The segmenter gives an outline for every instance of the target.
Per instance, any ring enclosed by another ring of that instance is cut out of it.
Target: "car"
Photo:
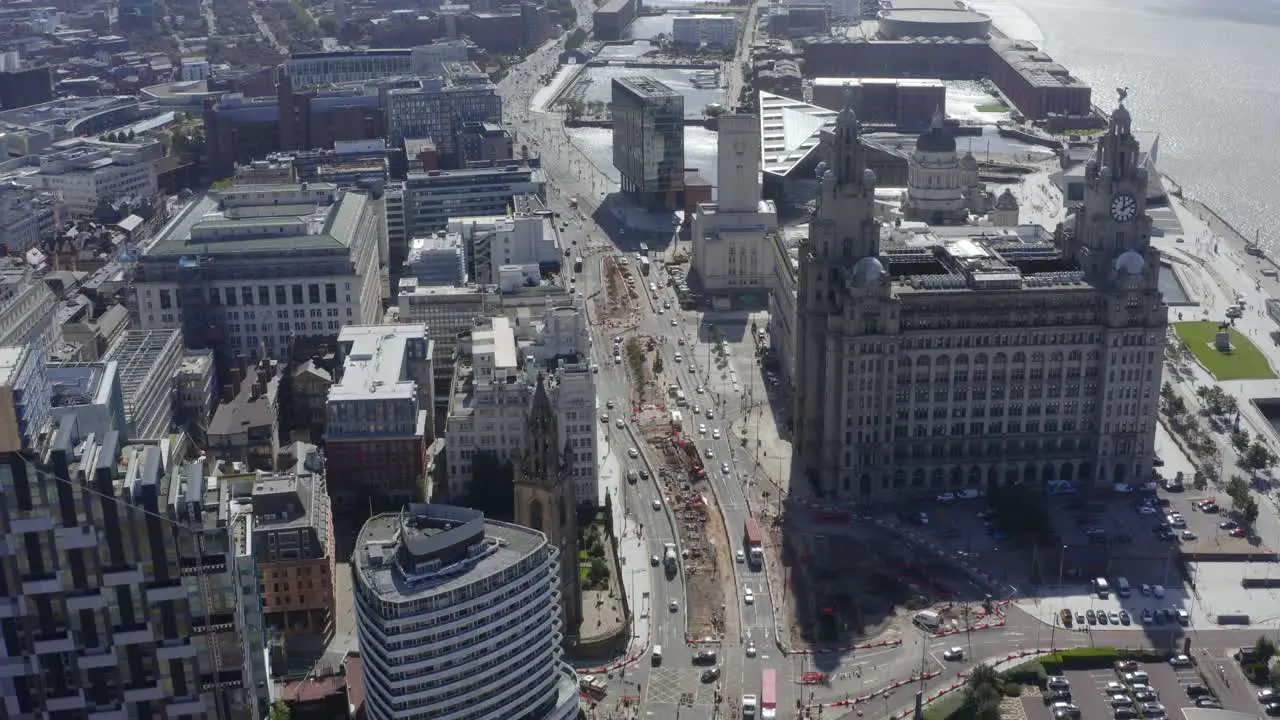
[[[1151,687],[1143,687],[1139,688],[1133,688],[1132,695],[1135,700],[1139,702],[1154,702],[1158,700],[1158,695]]]
[[[1161,585],[1157,584],[1152,586],[1152,593],[1153,597],[1157,598],[1161,598],[1165,597],[1166,593],[1165,588]]]
[[[1223,705],[1216,697],[1210,696],[1196,698],[1195,706],[1199,708],[1214,709],[1223,709]]]
[[[1086,624],[1086,615],[1082,612],[1077,612],[1075,616],[1075,623],[1078,625],[1082,625]]]
[[[1225,530],[1232,530],[1237,528],[1238,524],[1233,520],[1228,519],[1219,523],[1218,528]]]
[[[676,319],[672,318],[670,322],[671,327],[677,327],[678,323]]]
[[[1119,613],[1119,623],[1126,626],[1131,624],[1131,620],[1130,616],[1126,610],[1120,610]]]
[[[698,433],[701,435],[705,435],[707,432],[707,428],[705,424],[700,423],[698,427]]]
[[[1187,655],[1183,654],[1179,654],[1169,658],[1169,663],[1171,666],[1176,668],[1181,667],[1189,667],[1193,664],[1191,658]]]
[[[1280,702],[1275,702],[1264,705],[1264,713],[1270,716],[1280,716]]]
[[[630,447],[628,450],[628,457],[632,459],[636,459],[640,456],[638,450],[634,447]]]
[[[730,473],[730,468],[728,463],[721,463],[721,470],[722,474],[726,474],[726,475]]]
[[[695,392],[698,394],[702,394],[705,392],[705,388],[703,386],[699,385],[695,387]]]
[[[954,502],[956,498],[955,494],[950,492],[946,493],[942,493],[935,498],[939,502]]]
[[[1182,541],[1192,541],[1198,538],[1197,534],[1190,530],[1184,530],[1178,535]]]
[[[714,451],[711,447],[707,447],[704,451],[705,458],[709,459],[713,459],[715,455]]]
[[[619,429],[625,428],[625,420],[620,417],[615,420],[615,426]]]
[[[1152,624],[1153,620],[1154,620],[1152,612],[1148,609],[1144,609],[1141,614],[1141,620],[1142,624]]]
[[[601,414],[600,416],[600,420],[602,424],[606,424],[607,425],[609,421],[609,416],[606,414]]]
[[[745,563],[745,553],[742,549],[738,549],[735,554],[735,559],[737,563]]]
[[[669,603],[669,612],[676,612],[679,610],[679,606],[678,601],[673,599]]]
[[[1110,681],[1102,689],[1104,695],[1111,696],[1118,694],[1123,694],[1127,692],[1128,688],[1120,682],[1114,681]]]
[[[659,315],[664,315],[666,311],[662,308],[658,308],[656,312]]]
[[[1070,690],[1062,689],[1064,690],[1052,690],[1047,692],[1044,696],[1044,702],[1048,703],[1059,702],[1071,702],[1073,698]]]
[[[1125,674],[1122,679],[1131,687],[1138,685],[1145,685],[1149,684],[1149,677],[1147,673],[1143,671],[1133,671]]]
[[[1054,718],[1057,719],[1076,718],[1080,716],[1080,711],[1077,706],[1069,702],[1059,701],[1051,704],[1050,709]]]
[[[1147,596],[1151,594],[1151,586],[1148,584],[1142,584],[1140,587],[1140,592],[1143,596]]]
[[[1059,616],[1064,627],[1070,628],[1072,624],[1072,613],[1070,609],[1065,608],[1060,611]]]
[[[1116,670],[1121,673],[1127,673],[1135,671],[1140,667],[1138,662],[1130,660],[1120,660],[1115,663]]]
[[[713,682],[719,678],[721,671],[719,667],[713,667],[703,671],[700,678],[702,683],[709,683]]]
[[[650,564],[655,567],[659,565],[661,561],[658,554],[653,554],[650,558]]]
[[[949,661],[956,661],[964,659],[964,648],[956,646],[958,647],[952,647],[946,650],[942,654],[942,659]]]
[[[609,400],[606,404],[607,409],[611,409],[609,410],[615,409],[615,403],[613,400]]]
[[[1212,691],[1206,686],[1202,684],[1193,684],[1185,687],[1184,690],[1189,698],[1196,698],[1212,696]]]
[[[744,604],[749,605],[754,604],[754,594],[751,588],[745,588],[743,594],[743,600]]]
[[[1127,694],[1114,694],[1107,697],[1108,705],[1115,707],[1131,706],[1133,701]]]
[[[1269,688],[1257,691],[1256,696],[1259,701],[1264,703],[1280,702],[1280,693],[1273,689]]]
[[[1134,720],[1139,717],[1137,711],[1132,708],[1132,706],[1123,706],[1114,708],[1113,713],[1113,720]]]
[[[613,356],[614,363],[617,364],[621,364],[622,359],[620,354],[615,353]]]
[[[662,501],[658,498],[654,498],[651,503],[653,510],[657,511],[662,509]]]
[[[708,407],[705,412],[705,416],[707,420],[713,420],[715,416],[714,412],[712,408]]]
[[[1070,680],[1064,676],[1049,676],[1046,682],[1046,686],[1050,689],[1070,689]]]
[[[745,648],[745,653],[747,657],[755,657],[757,652],[756,647],[753,641],[748,641],[748,642]]]
[[[1085,612],[1085,617],[1088,624],[1092,625],[1096,624],[1097,620],[1097,615],[1093,609],[1090,609]]]
[[[1139,708],[1142,714],[1146,717],[1153,718],[1157,718],[1166,716],[1166,708],[1161,704],[1157,702],[1143,702]]]
[[[1249,533],[1248,528],[1244,527],[1236,527],[1229,532],[1230,537],[1243,538],[1247,537]]]
[[[1206,502],[1200,505],[1200,509],[1202,512],[1211,514],[1220,512],[1221,508],[1216,502]]]
[[[1175,616],[1179,624],[1185,627],[1189,625],[1190,619],[1189,613],[1183,609],[1176,609]]]
[[[1115,625],[1119,625],[1121,622],[1120,617],[1118,611],[1112,611],[1108,612],[1108,620],[1111,624]]]
[[[693,657],[693,663],[698,664],[707,664],[714,665],[717,661],[717,651],[710,649],[703,649],[695,653]]]

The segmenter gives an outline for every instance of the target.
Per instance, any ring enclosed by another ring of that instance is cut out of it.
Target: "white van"
[[[1094,584],[1094,589],[1099,598],[1105,599],[1109,597],[1110,588],[1105,578],[1100,577],[1095,579]]]
[[[651,661],[652,665],[660,665],[662,660],[662,647],[659,643],[652,647],[651,656]]]
[[[928,610],[918,612],[914,617],[913,623],[921,628],[931,632],[936,631],[940,624],[941,620],[941,616],[939,612]]]

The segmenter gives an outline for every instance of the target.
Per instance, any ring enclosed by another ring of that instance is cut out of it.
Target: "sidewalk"
[[[621,567],[622,591],[626,594],[633,621],[631,632],[632,637],[627,655],[629,659],[639,657],[647,649],[650,636],[650,609],[647,602],[641,599],[643,594],[649,592],[652,583],[644,540],[637,532],[635,519],[626,517],[624,509],[626,504],[623,486],[623,464],[612,446],[608,443],[607,432],[598,427],[598,445],[602,451],[599,472],[599,502],[603,507],[606,493],[610,496],[612,506],[613,526],[618,537],[617,553]]]

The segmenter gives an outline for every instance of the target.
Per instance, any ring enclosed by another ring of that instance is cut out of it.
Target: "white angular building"
[[[488,520],[478,511],[445,505],[411,504],[398,513],[374,516],[361,529],[352,561],[356,627],[362,656],[366,716],[371,720],[449,719],[490,720],[571,720],[579,714],[577,674],[563,659],[559,580],[559,552],[540,531]]]

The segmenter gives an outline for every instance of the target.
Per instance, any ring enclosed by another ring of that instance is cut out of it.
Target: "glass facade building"
[[[632,193],[658,195],[682,191],[685,166],[684,145],[684,100],[682,96],[659,81],[642,77],[614,78],[612,85],[613,141],[614,165],[621,173],[623,190]]]

